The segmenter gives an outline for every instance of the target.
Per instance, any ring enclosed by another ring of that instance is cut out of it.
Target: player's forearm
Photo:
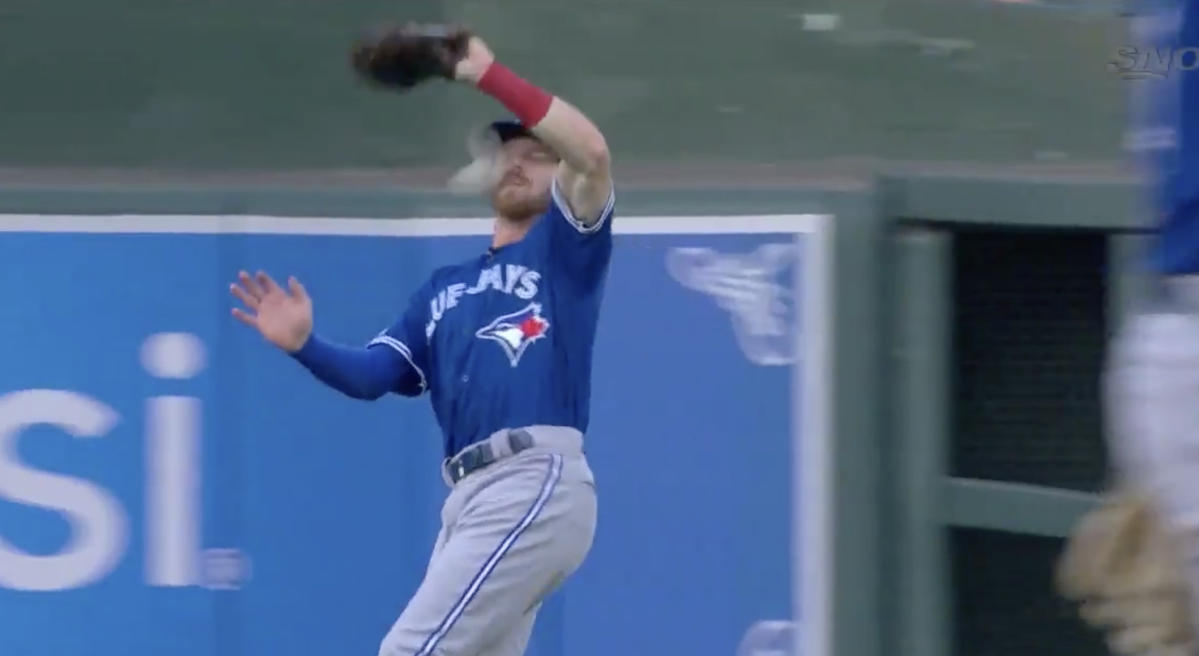
[[[568,166],[582,176],[607,176],[610,163],[610,154],[606,141],[598,127],[578,109],[563,99],[555,97],[546,115],[541,122],[531,128],[532,132],[558,153]]]
[[[392,389],[395,383],[395,372],[403,368],[402,356],[387,348],[367,348],[342,346],[326,341],[313,333],[301,349],[291,355],[324,383],[353,398],[365,400],[378,399]]]
[[[599,128],[575,106],[522,78],[502,64],[493,60],[483,71],[475,84],[480,90],[498,100],[538,137],[555,150],[565,163],[579,175],[607,175],[610,154],[606,142]]]

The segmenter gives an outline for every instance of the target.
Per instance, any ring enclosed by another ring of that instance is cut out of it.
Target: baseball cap
[[[511,120],[505,119],[501,120],[493,121],[490,125],[491,130],[497,134],[502,144],[514,138],[521,137],[537,138],[522,123],[516,120]]]

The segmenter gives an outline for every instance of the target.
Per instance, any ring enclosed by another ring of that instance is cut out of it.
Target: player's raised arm
[[[260,272],[253,276],[241,271],[239,281],[230,285],[230,292],[243,303],[244,308],[233,308],[232,315],[254,328],[268,341],[292,356],[321,381],[353,398],[373,401],[390,391],[413,396],[425,391],[424,375],[413,362],[411,357],[393,348],[368,348],[344,346],[327,341],[313,332],[312,303],[304,287],[294,277],[289,280],[288,289],[284,289],[265,273]]]
[[[612,193],[612,182],[609,150],[603,135],[596,125],[575,106],[527,81],[496,60],[489,48],[476,36],[472,36],[467,44],[465,56],[457,63],[454,74],[457,79],[472,84],[500,102],[520,120],[529,130],[557,153],[562,161],[557,174],[557,182],[575,218],[585,226],[592,225],[602,217],[609,204]]]

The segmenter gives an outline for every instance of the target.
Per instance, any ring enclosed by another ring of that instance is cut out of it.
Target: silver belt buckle
[[[465,467],[460,459],[447,458],[444,464],[445,469],[450,477],[455,483],[462,479],[465,475]]]

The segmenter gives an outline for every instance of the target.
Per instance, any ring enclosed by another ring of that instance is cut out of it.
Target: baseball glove
[[[1062,596],[1079,604],[1080,617],[1091,626],[1104,632],[1110,649],[1121,656],[1172,655],[1184,656],[1193,653],[1194,639],[1189,585],[1182,551],[1175,535],[1165,524],[1148,498],[1135,492],[1123,491],[1109,496],[1102,505],[1084,517],[1069,537],[1057,569],[1057,588]]]
[[[351,55],[352,67],[367,81],[377,86],[397,91],[406,91],[431,78],[454,79],[455,65],[465,56],[471,33],[466,29],[441,25],[430,25],[409,23],[398,27],[386,27],[360,39],[354,44]]]

